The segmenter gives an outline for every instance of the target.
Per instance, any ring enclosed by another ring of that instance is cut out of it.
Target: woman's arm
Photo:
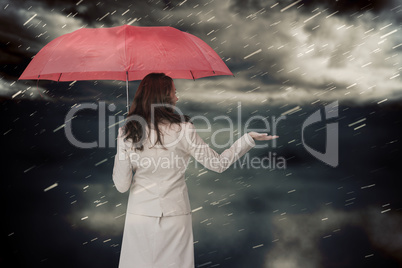
[[[124,138],[123,133],[121,128],[119,128],[119,133],[117,139],[117,152],[115,156],[115,159],[113,171],[113,180],[117,190],[123,193],[129,189],[132,182],[133,173],[133,169],[123,140]]]
[[[256,145],[252,136],[260,138],[258,133],[254,132],[246,133],[221,154],[219,154],[215,151],[209,147],[197,133],[195,128],[192,123],[186,123],[185,125],[186,129],[185,133],[186,133],[185,137],[188,151],[195,159],[197,161],[207,168],[213,171],[220,173],[224,171],[232,164],[246,153]],[[268,136],[263,134],[264,138]]]

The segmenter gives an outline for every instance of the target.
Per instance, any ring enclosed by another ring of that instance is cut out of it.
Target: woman
[[[141,82],[134,98],[125,126],[119,129],[119,134],[117,140],[117,152],[113,172],[113,180],[118,191],[123,192],[130,190],[126,216],[119,267],[136,267],[141,268],[160,267],[189,268],[194,267],[194,256],[191,211],[184,173],[191,156],[207,168],[220,173],[227,169],[230,165],[249,150],[256,145],[254,140],[268,140],[278,137],[254,132],[246,133],[229,148],[219,155],[204,142],[196,132],[194,127],[187,116],[174,113],[174,108],[177,101],[176,90],[172,79],[164,74],[160,73],[153,73],[146,76]]]

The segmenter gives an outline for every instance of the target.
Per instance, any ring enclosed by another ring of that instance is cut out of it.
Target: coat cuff
[[[253,147],[256,145],[255,140],[251,137],[249,133],[245,133],[244,135],[246,142],[248,146]]]

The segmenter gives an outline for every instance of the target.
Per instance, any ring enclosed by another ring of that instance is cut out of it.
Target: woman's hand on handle
[[[268,135],[268,133],[249,132],[248,134],[255,140],[262,141],[266,140],[270,140],[278,138],[280,136],[276,136]]]

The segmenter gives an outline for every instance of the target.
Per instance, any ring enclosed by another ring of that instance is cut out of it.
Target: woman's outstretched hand
[[[251,132],[247,133],[255,140],[263,141],[266,140],[270,140],[278,138],[279,136],[274,135],[276,136],[269,135],[266,133]]]

